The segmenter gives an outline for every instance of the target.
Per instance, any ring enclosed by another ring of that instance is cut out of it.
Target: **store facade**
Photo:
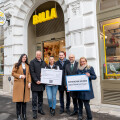
[[[120,8],[120,0],[102,0],[97,3],[97,17],[99,41],[99,49],[101,58],[100,59],[100,66],[101,92],[101,102],[105,104],[107,104],[120,105],[120,66],[120,12],[119,14]]]
[[[18,0],[14,1],[12,0],[8,1],[4,0],[6,1],[0,3],[0,9],[3,9],[7,18],[7,22],[4,26],[4,68],[3,87],[3,91],[9,92],[12,91],[12,80],[10,81],[7,79],[10,77],[13,79],[11,76],[12,66],[17,62],[19,57],[22,53],[26,53],[29,57],[29,61],[35,57],[35,50],[41,50],[43,54],[43,58],[47,63],[49,55],[54,55],[56,60],[58,59],[58,52],[61,50],[65,51],[67,59],[70,53],[75,54],[76,60],[83,56],[87,58],[88,64],[93,66],[95,70],[97,75],[97,79],[93,82],[93,86],[95,93],[95,99],[91,101],[94,104],[101,104],[101,91],[100,74],[99,49],[97,29],[97,21],[96,10],[97,0],[52,0],[54,1],[48,0]],[[58,16],[52,20],[48,20],[48,19],[43,22],[34,24],[33,21],[33,16],[43,12],[47,16],[46,9],[50,13],[52,8],[56,8],[56,11]]]

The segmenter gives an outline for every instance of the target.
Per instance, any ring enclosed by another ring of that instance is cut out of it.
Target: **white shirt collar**
[[[22,62],[22,68],[25,69],[25,63]]]
[[[70,64],[73,64],[74,67],[75,61],[72,63]]]

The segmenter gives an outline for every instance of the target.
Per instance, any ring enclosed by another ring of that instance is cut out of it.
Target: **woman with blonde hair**
[[[28,59],[26,54],[22,54],[19,59],[17,63],[14,66],[12,71],[12,75],[14,78],[13,94],[13,102],[16,102],[16,108],[17,120],[27,120],[26,113],[26,103],[30,101],[30,94],[31,82],[31,78],[29,68]],[[22,113],[22,119],[21,116],[21,111]]]
[[[96,79],[96,75],[92,66],[89,66],[87,63],[87,59],[85,57],[81,57],[79,61],[78,70],[77,69],[77,74],[86,74],[88,76],[90,85],[90,91],[79,91],[78,94],[79,111],[79,113],[78,120],[82,120],[83,110],[83,102],[86,110],[87,118],[86,120],[92,120],[92,115],[90,107],[90,100],[94,98],[94,94],[92,86],[92,80],[95,80]]]

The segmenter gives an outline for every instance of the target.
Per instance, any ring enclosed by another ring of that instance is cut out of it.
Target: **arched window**
[[[100,10],[104,10],[110,8],[115,7],[119,5],[120,5],[120,0],[100,0]]]

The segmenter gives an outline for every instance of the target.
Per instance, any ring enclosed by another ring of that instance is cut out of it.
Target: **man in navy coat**
[[[67,93],[66,86],[65,72],[65,68],[66,66],[69,62],[70,61],[65,58],[65,53],[62,51],[60,51],[59,54],[59,59],[56,63],[57,66],[59,66],[59,69],[62,70],[62,85],[59,86],[60,101],[60,114],[64,113],[64,91],[66,91],[66,111],[69,115],[70,113],[70,108],[69,110],[70,106],[70,94],[68,91]]]

